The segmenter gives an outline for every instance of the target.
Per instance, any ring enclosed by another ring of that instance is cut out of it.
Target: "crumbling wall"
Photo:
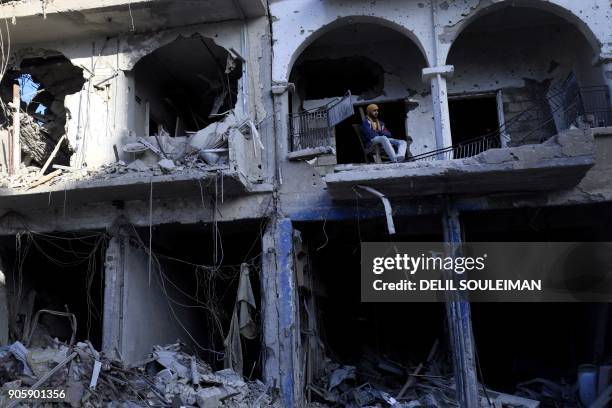
[[[181,36],[140,59],[134,68],[135,94],[138,115],[143,123],[137,123],[138,127],[148,129],[148,134],[141,131],[140,135],[150,135],[159,130],[148,128],[147,115],[157,126],[161,125],[171,135],[178,136],[185,135],[185,131],[197,131],[220,118],[217,114],[234,109],[237,102],[239,80],[242,74],[242,63],[227,50],[217,45],[210,39],[196,34],[187,37]]]
[[[154,345],[171,343],[181,337],[186,344],[191,340],[177,323],[177,319],[190,328],[197,327],[197,319],[191,319],[190,311],[171,304],[170,296],[176,296],[176,291],[161,284],[159,268],[154,260],[150,260],[146,252],[127,239],[115,237],[110,240],[112,259],[107,258],[106,268],[107,276],[107,285],[118,280],[123,284],[115,287],[121,292],[109,298],[105,307],[105,330],[114,331],[119,335],[117,347],[127,362],[135,362],[144,358]],[[114,339],[107,337],[104,348],[113,353]],[[115,320],[119,320],[119,327],[109,327]]]
[[[454,42],[464,29],[476,19],[497,10],[511,10],[513,6],[522,7],[528,7],[535,10],[544,10],[563,19],[579,29],[582,35],[587,39],[593,54],[598,54],[602,43],[605,48],[610,47],[605,45],[608,41],[609,14],[601,12],[609,6],[605,0],[596,0],[590,3],[561,0],[542,1],[538,0],[466,0],[462,1],[454,0],[445,0],[440,3],[437,8],[436,30],[439,41],[438,46],[438,62],[443,64]]]
[[[75,146],[63,142],[62,138],[66,133],[66,125],[72,113],[65,107],[65,99],[68,95],[77,93],[82,89],[84,82],[82,69],[74,65],[64,56],[55,51],[22,49],[15,54],[13,68],[8,70],[2,78],[0,85],[3,104],[2,120],[7,128],[12,122],[13,111],[6,108],[13,98],[13,84],[18,82],[21,96],[20,111],[20,137],[23,163],[27,166],[34,165],[40,168],[49,159],[57,144],[59,145],[53,160],[55,164],[68,165]],[[7,147],[5,142],[4,150],[6,153]]]
[[[173,342],[182,335],[175,326],[174,320],[168,307],[168,301],[164,296],[158,283],[158,267],[149,264],[149,258],[143,250],[126,243],[121,261],[124,262],[125,268],[123,295],[123,312],[122,345],[121,352],[126,361],[134,362],[143,358],[153,345]]]
[[[399,0],[390,0],[383,3],[361,0],[356,0],[349,3],[297,1],[290,2],[278,1],[270,1],[270,8],[273,34],[276,40],[273,44],[274,55],[272,75],[273,81],[280,82],[286,82],[295,62],[306,48],[319,37],[336,28],[351,24],[368,23],[378,24],[398,30],[416,42],[430,60],[431,52],[428,45],[431,41],[429,26],[430,17],[429,10],[424,2],[407,2]]]
[[[468,27],[452,46],[447,62],[455,67],[455,74],[448,84],[449,94],[464,94],[502,91],[505,121],[513,124],[508,126],[509,146],[538,142],[556,134],[554,122],[550,121],[552,110],[557,109],[558,97],[550,104],[546,99],[549,87],[564,80],[572,72],[576,73],[581,85],[592,85],[598,69],[591,66],[591,61],[583,58],[589,47],[582,35],[577,29],[555,16],[539,10],[517,9],[487,15],[473,22],[472,28]],[[520,20],[531,19],[532,26]],[[520,118],[514,118],[527,110]]]

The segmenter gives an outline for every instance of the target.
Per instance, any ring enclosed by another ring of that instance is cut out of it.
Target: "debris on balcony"
[[[229,164],[229,139],[232,134],[238,134],[257,143],[254,149],[259,149],[261,144],[256,127],[251,120],[238,120],[231,111],[222,121],[215,122],[189,136],[183,137],[172,137],[168,135],[158,135],[145,137],[129,138],[124,145],[119,147],[131,160],[121,160],[94,168],[79,168],[54,164],[50,166],[51,173],[44,175],[40,167],[23,163],[19,172],[13,175],[1,174],[0,179],[0,187],[28,190],[43,185],[53,185],[61,182],[110,179],[149,176],[160,176],[166,174],[195,172],[218,170],[228,168]],[[32,146],[45,154],[46,159],[53,158],[54,151],[47,154],[45,148],[39,148],[36,141],[32,138]],[[31,129],[40,129],[39,125],[28,121]]]
[[[73,407],[97,407],[122,402],[126,407],[173,406],[191,406],[204,408],[221,407],[280,407],[280,403],[261,381],[247,381],[230,369],[213,371],[209,365],[195,356],[183,352],[180,343],[154,347],[146,359],[137,364],[126,364],[119,358],[108,356],[94,349],[90,341],[79,342],[72,346],[50,338],[44,346],[27,348],[18,341],[9,346],[0,347],[0,380],[2,384],[2,396],[6,398],[8,389],[21,389],[52,388],[65,390],[65,401]],[[0,399],[0,405],[11,407],[16,405]]]

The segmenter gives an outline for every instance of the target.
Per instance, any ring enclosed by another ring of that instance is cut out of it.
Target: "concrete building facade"
[[[4,277],[0,291],[0,345],[26,335],[28,315],[39,309],[71,310],[79,319],[78,336],[131,363],[142,359],[152,346],[180,339],[213,365],[227,357],[229,332],[242,265],[248,266],[256,300],[257,337],[241,341],[240,364],[245,375],[257,377],[278,392],[284,407],[300,407],[313,400],[312,384],[325,372],[324,358],[355,365],[369,348],[410,361],[423,361],[433,341],[440,340],[453,363],[460,407],[476,407],[477,379],[505,392],[534,377],[566,375],[580,365],[607,362],[610,321],[607,305],[563,305],[560,318],[548,305],[471,305],[463,300],[441,304],[361,304],[359,297],[359,244],[370,241],[610,241],[612,186],[612,10],[607,0],[435,0],[339,1],[297,0],[167,1],[158,0],[50,1],[17,0],[0,3],[2,62],[0,89],[3,111],[0,204],[0,260]],[[406,163],[383,163],[362,147],[357,128],[369,103],[376,103],[394,136],[408,141]],[[499,351],[495,333],[517,344]],[[48,326],[50,336],[62,336],[61,327]],[[483,370],[476,376],[476,359]]]

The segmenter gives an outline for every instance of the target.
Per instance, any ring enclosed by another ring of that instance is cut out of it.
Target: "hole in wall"
[[[61,55],[26,58],[21,61],[19,68],[7,71],[0,83],[0,93],[2,101],[2,110],[0,119],[4,128],[8,129],[12,124],[13,112],[9,107],[9,103],[13,101],[14,84],[19,84],[20,100],[20,136],[22,152],[22,163],[26,166],[42,167],[50,156],[56,145],[65,134],[67,121],[70,113],[64,105],[66,96],[80,91],[85,83],[82,69],[73,65],[67,58]],[[51,164],[69,165],[73,148],[64,140]],[[5,135],[2,141],[4,148],[1,157],[2,165],[7,166],[8,159],[6,154],[8,142]],[[48,171],[52,171],[51,165]]]
[[[133,70],[135,82],[135,96],[142,102],[136,106],[137,133],[147,136],[156,135],[184,136],[189,132],[194,132],[224,117],[222,113],[234,108],[238,97],[239,80],[242,74],[241,61],[235,58],[225,49],[216,44],[210,39],[197,34],[190,37],[181,37],[155,50],[138,61]]]

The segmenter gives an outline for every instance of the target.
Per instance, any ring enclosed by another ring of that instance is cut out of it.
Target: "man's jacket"
[[[371,143],[372,139],[378,136],[382,136],[391,137],[391,134],[389,130],[387,130],[384,124],[381,120],[378,121],[380,125],[380,130],[377,131],[373,129],[370,121],[366,117],[362,123],[362,134],[365,147],[369,147]]]

